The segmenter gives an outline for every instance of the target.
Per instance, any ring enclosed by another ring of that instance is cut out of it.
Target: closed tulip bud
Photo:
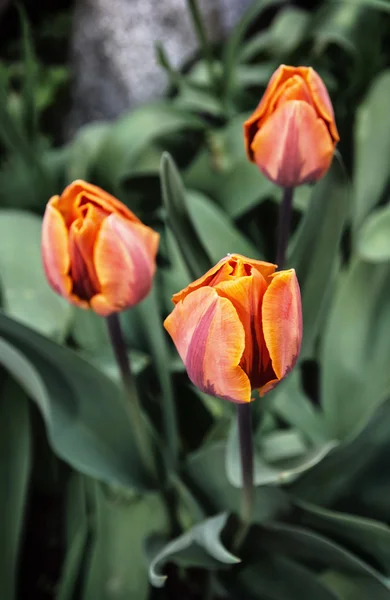
[[[84,308],[92,308],[98,315],[105,316],[133,306],[140,302],[150,291],[156,266],[155,259],[158,247],[159,235],[140,221],[130,210],[117,199],[98,187],[79,180],[69,185],[60,196],[54,196],[48,202],[42,223],[42,256],[44,269],[49,283],[55,291],[74,304]]]
[[[172,297],[176,307],[163,323],[172,338],[192,382],[203,392],[237,403],[251,402],[251,390],[258,390],[262,396],[274,387],[293,367],[299,355],[302,333],[301,300],[299,286],[294,270],[275,272],[275,264],[249,259],[240,255],[228,255],[202,277]]]
[[[249,159],[256,164],[262,173],[273,182],[281,186],[289,188],[306,183],[314,182],[324,176],[330,166],[339,137],[334,117],[333,108],[326,87],[317,73],[311,67],[294,67],[281,65],[273,75],[263,96],[256,110],[244,124],[244,132],[246,151]]]

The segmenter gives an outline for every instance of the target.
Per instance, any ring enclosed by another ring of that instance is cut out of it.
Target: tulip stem
[[[283,197],[280,205],[278,225],[277,242],[276,263],[281,271],[285,265],[286,256],[290,232],[291,224],[292,210],[294,189],[293,187],[289,188],[284,188]]]
[[[240,453],[241,460],[242,478],[241,517],[242,524],[244,528],[240,537],[244,537],[247,530],[250,524],[252,514],[254,493],[253,470],[253,447],[252,428],[251,407],[250,403],[237,404],[237,413]]]
[[[141,459],[148,470],[153,477],[157,479],[157,472],[155,458],[150,442],[150,436],[145,426],[146,424],[143,418],[139,397],[134,376],[132,372],[130,358],[127,352],[118,314],[114,313],[106,318],[110,338],[116,361],[121,374],[122,381],[129,400],[127,406],[133,431],[134,438],[136,442]]]

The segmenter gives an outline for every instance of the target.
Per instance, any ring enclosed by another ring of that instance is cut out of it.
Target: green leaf
[[[110,130],[111,124],[103,122],[94,122],[83,127],[79,130],[76,136],[69,146],[69,157],[66,172],[67,178],[69,182],[79,179],[90,180],[95,161],[104,141]]]
[[[160,271],[162,282],[162,293],[164,294],[165,308],[166,313],[171,312],[173,308],[172,297],[175,293],[187,286],[191,280],[190,274],[181,254],[176,240],[171,231],[167,228],[165,231],[165,240],[169,265],[163,267]]]
[[[190,216],[201,242],[213,264],[216,263],[229,253],[238,253],[251,258],[261,258],[260,254],[252,243],[243,235],[238,231],[228,217],[208,198],[199,192],[189,190],[187,196],[187,205]]]
[[[208,113],[214,117],[223,117],[223,107],[220,101],[213,93],[206,89],[201,89],[191,85],[187,79],[181,79],[179,87],[179,93],[173,100],[174,105],[183,110],[198,112],[203,113]]]
[[[225,467],[227,447],[226,442],[218,442],[190,455],[186,465],[186,471],[194,489],[198,491],[201,497],[206,499],[214,511],[227,510],[231,512],[237,512],[240,502],[240,490],[232,486],[227,477]],[[282,490],[274,486],[263,486],[256,489],[254,508],[254,519],[260,522],[271,518],[277,514],[285,512],[288,507],[287,497]]]
[[[331,287],[332,280],[339,261],[339,247],[349,211],[348,184],[346,177],[337,161],[333,161],[332,167],[323,180],[314,187],[309,206],[303,218],[299,228],[292,241],[288,257],[288,265],[295,268],[301,288],[302,298],[303,324],[304,322],[301,356],[303,358],[312,353],[312,347],[320,328]]]
[[[373,520],[344,513],[340,513],[302,502],[296,503],[302,512],[299,518],[301,524],[333,538],[366,557],[370,556],[381,568],[388,576],[390,571],[390,529],[387,525]]]
[[[147,298],[139,306],[139,312],[149,345],[149,349],[156,369],[162,396],[162,426],[161,428],[164,433],[164,439],[170,460],[169,468],[175,468],[180,444],[173,386],[170,364],[170,356],[169,349],[162,323],[161,310],[158,294],[157,284],[155,284]]]
[[[21,210],[0,210],[0,278],[3,300],[3,309],[9,315],[42,333],[58,340],[63,339],[67,332],[71,314],[71,305],[52,291],[47,282],[43,270],[41,256],[41,218]]]
[[[86,352],[82,352],[81,355],[84,358],[101,372],[114,381],[119,386],[121,386],[121,374],[111,347],[109,346],[100,351],[91,353]],[[150,365],[150,357],[142,352],[135,351],[131,351],[126,353],[131,364],[132,372],[136,378],[140,374]]]
[[[387,102],[390,92],[390,70],[388,69],[378,75],[373,82],[365,100],[359,107],[356,120],[355,135],[354,202],[353,224],[355,231],[361,226],[365,218],[372,208],[378,203],[382,196],[386,185],[389,180],[390,164],[390,121]]]
[[[346,3],[354,5],[362,6],[366,6],[369,8],[371,8],[385,11],[390,12],[390,6],[388,2],[388,0],[342,0]]]
[[[26,14],[22,4],[17,4],[22,32],[22,43],[24,74],[23,88],[22,92],[23,100],[23,130],[28,140],[32,143],[36,142],[38,133],[37,110],[35,96],[37,85],[37,74],[38,64],[35,56],[32,38],[32,32],[28,22]]]
[[[105,320],[92,311],[74,307],[72,315],[71,332],[72,337],[78,346],[89,353],[93,354],[97,353],[110,345],[108,330]]]
[[[189,271],[193,279],[196,279],[204,274],[212,265],[212,263],[192,222],[183,184],[180,175],[172,158],[168,153],[164,153],[161,162],[161,181],[164,203],[167,213],[168,221]]]
[[[335,571],[327,571],[319,578],[337,594],[337,600],[367,600],[367,598],[375,598],[375,600],[388,600],[389,594],[387,590],[379,590],[375,582],[365,576],[349,575]]]
[[[240,48],[243,40],[248,29],[256,18],[258,18],[263,10],[271,6],[275,6],[282,4],[283,0],[255,0],[250,6],[231,33],[224,47],[222,60],[223,62],[223,81],[224,89],[223,94],[227,102],[231,99],[232,89],[235,83],[236,67],[240,54]]]
[[[143,150],[153,142],[166,136],[171,136],[177,132],[190,131],[201,131],[205,128],[203,121],[191,113],[176,108],[170,103],[166,101],[160,101],[153,104],[145,105],[119,118],[110,128],[97,153],[94,168],[95,178],[102,187],[116,193],[118,192],[118,186],[121,180],[130,170]]]
[[[247,158],[243,158],[233,164],[226,173],[218,189],[215,194],[216,199],[226,212],[233,218],[239,218],[265,200],[269,198],[273,199],[280,195],[280,191],[276,185],[263,176],[255,165],[249,162]]]
[[[242,600],[257,600],[261,599],[274,600],[329,600],[341,600],[316,575],[307,568],[296,562],[277,555],[269,555],[269,553],[261,553],[259,557],[257,551],[255,563],[245,567],[238,572],[234,571],[222,574],[220,578],[227,592]]]
[[[240,59],[245,61],[254,59],[260,53],[266,52],[273,56],[279,57],[289,54],[294,51],[305,35],[310,18],[310,13],[300,8],[292,6],[287,6],[280,10],[269,27],[255,36],[251,38],[244,44],[240,53]],[[267,77],[269,78],[272,73]]]
[[[0,541],[2,552],[0,563],[0,576],[2,596],[5,600],[16,600],[17,577],[19,572],[18,564],[24,516],[26,505],[28,483],[31,465],[31,439],[28,400],[24,392],[11,378],[7,378],[1,390],[0,409],[0,454],[2,458],[2,467],[0,471],[0,508],[2,519],[2,524],[0,530]]]
[[[291,375],[283,381],[270,393],[269,398],[270,401],[269,410],[283,420],[303,433],[307,439],[317,446],[329,441],[329,436],[327,432],[326,425],[322,414],[305,395],[301,388],[299,380],[299,370],[295,369]]]
[[[321,565],[345,572],[367,577],[372,581],[373,589],[382,595],[386,589],[390,594],[390,587],[385,577],[347,549],[323,536],[301,527],[279,523],[267,523],[262,526],[257,538],[259,547],[271,553],[278,553],[299,561],[307,561],[311,564]]]
[[[390,395],[390,373],[388,363],[390,352],[390,338],[388,334],[390,323],[390,264],[371,264],[355,260],[343,276],[338,287],[329,316],[323,341],[322,358],[321,398],[326,421],[331,434],[339,439],[345,439],[355,435],[366,423],[378,406]]]
[[[263,447],[254,452],[254,483],[258,486],[277,484],[288,484],[295,480],[303,473],[317,464],[336,446],[335,442],[330,441],[316,447],[307,448],[298,432],[291,430],[284,430],[269,434],[261,439]],[[242,488],[242,477],[237,424],[235,420],[231,428],[227,443],[226,462],[226,474],[231,485],[238,488]],[[277,446],[279,457],[275,451],[275,442]]]
[[[128,413],[121,389],[111,380],[74,352],[43,337],[35,332],[0,314],[0,347],[0,362],[15,378],[36,403],[44,419],[50,444],[57,455],[81,472],[109,483],[148,490],[152,484],[139,458],[131,432]]]
[[[379,485],[366,490],[364,474],[375,473],[386,455],[389,442],[390,414],[390,401],[386,401],[378,408],[369,421],[356,437],[342,443],[325,457],[323,461],[319,463],[295,482],[290,488],[295,497],[313,503],[330,506],[341,503],[346,496],[350,498],[353,490],[359,495],[375,492],[377,497],[383,485],[387,485],[386,481],[380,480]],[[386,504],[384,515],[388,514],[388,508]],[[376,498],[378,504],[381,498]],[[370,505],[374,505],[373,500]]]
[[[359,51],[357,34],[364,9],[357,5],[349,5],[345,2],[336,3],[332,2],[326,2],[321,4],[316,14],[314,24],[312,22],[313,35],[315,43],[314,48],[315,53],[321,54],[328,44],[333,43],[337,45],[341,51],[354,55]]]
[[[357,249],[359,257],[364,260],[370,262],[384,262],[390,260],[390,206],[386,206],[377,209],[367,218],[358,234],[358,238]]]
[[[177,564],[190,567],[201,567],[209,570],[220,569],[225,565],[232,565],[240,562],[240,559],[233,555],[224,547],[220,537],[228,519],[228,513],[224,513],[208,519],[196,525],[189,531],[167,544],[157,554],[151,562],[149,572],[150,582],[156,587],[162,587],[167,577],[161,574],[161,569],[166,562],[174,562]]]
[[[95,528],[92,538],[92,544],[90,558],[87,569],[85,583],[81,600],[128,600],[132,598],[139,600],[144,600],[148,598],[149,590],[147,564],[144,548],[145,538],[155,532],[165,533],[167,528],[167,519],[165,509],[160,496],[156,494],[147,494],[141,497],[129,495],[127,498],[121,491],[107,490],[97,485],[95,495]]]
[[[66,510],[66,543],[67,549],[62,567],[61,576],[56,593],[56,600],[71,600],[75,597],[77,582],[81,572],[86,552],[88,531],[88,525],[86,489],[85,478],[75,473],[73,473],[68,483]]]

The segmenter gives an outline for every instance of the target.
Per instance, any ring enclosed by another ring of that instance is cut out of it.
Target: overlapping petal
[[[274,73],[258,106],[244,124],[244,138],[247,155],[269,179],[281,186],[290,187],[317,180],[323,176],[330,166],[336,145],[339,140],[333,109],[326,87],[317,73],[310,67],[293,67],[281,65]]]
[[[300,184],[317,180],[325,174],[331,163],[334,151],[334,147],[323,120],[318,117],[312,106],[305,102],[295,100],[286,103],[271,116],[257,132],[252,144],[255,160],[261,171],[272,181],[284,187],[293,187],[299,182]]]
[[[199,288],[207,285],[214,286],[220,281],[229,279],[232,275],[235,262],[240,261],[253,267],[258,271],[266,278],[275,271],[277,265],[263,261],[252,259],[248,262],[247,258],[239,254],[229,254],[221,260],[201,277],[190,284],[187,287],[173,295],[172,300],[175,304],[184,298],[190,293]]]
[[[277,272],[272,276],[272,280],[264,295],[262,310],[262,322],[265,342],[271,358],[273,369],[278,380],[286,376],[296,363],[300,350],[302,335],[302,319],[300,290],[295,271],[291,270]]]
[[[105,210],[107,215],[114,212],[121,215],[126,218],[135,222],[141,222],[130,209],[129,209],[121,202],[103,189],[82,180],[76,180],[67,186],[57,201],[57,206],[64,218],[68,226],[72,223],[71,222],[80,216],[80,206],[89,202],[98,206]]]
[[[72,284],[69,276],[70,260],[68,248],[68,235],[63,217],[53,205],[57,197],[53,197],[49,202],[46,208],[43,220],[41,245],[42,243],[42,254],[44,270],[49,283],[56,292],[66,297],[71,293]]]
[[[164,325],[171,336],[184,363],[191,381],[200,389],[209,394],[237,403],[249,402],[251,398],[251,385],[248,377],[240,365],[245,346],[245,332],[236,310],[230,300],[219,295],[215,289],[207,286],[195,290],[176,305],[173,311],[166,319]]]
[[[106,316],[113,312],[133,306],[144,298],[151,289],[155,268],[155,261],[159,238],[158,234],[146,226],[125,206],[114,197],[98,187],[78,179],[68,186],[61,196],[55,196],[49,201],[43,222],[42,233],[42,258],[48,280],[53,289],[74,303],[85,308],[90,306],[99,314]]]
[[[302,334],[301,300],[298,282],[294,270],[275,272],[275,265],[234,254],[225,257],[202,277],[174,296],[175,308],[164,324],[172,338],[185,365],[190,378],[197,387],[210,394],[235,402],[249,402],[251,389],[256,389],[263,395],[273,388],[293,367],[298,357]]]
[[[140,224],[127,221],[118,215],[112,214],[104,220],[97,236],[94,253],[94,263],[101,292],[91,299],[91,306],[98,314],[105,315],[134,305],[141,301],[150,291],[155,270],[155,258],[157,251],[159,236],[156,232]]]

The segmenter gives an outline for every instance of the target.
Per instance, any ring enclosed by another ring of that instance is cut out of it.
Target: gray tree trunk
[[[162,68],[156,64],[155,44],[158,40],[163,44],[173,65],[179,66],[197,49],[197,43],[188,12],[186,0],[76,0],[72,46],[73,92],[73,105],[69,122],[70,134],[82,125],[93,120],[110,119],[139,104],[162,95],[166,87],[166,77]],[[252,0],[198,0],[211,40],[217,41],[225,35]]]

